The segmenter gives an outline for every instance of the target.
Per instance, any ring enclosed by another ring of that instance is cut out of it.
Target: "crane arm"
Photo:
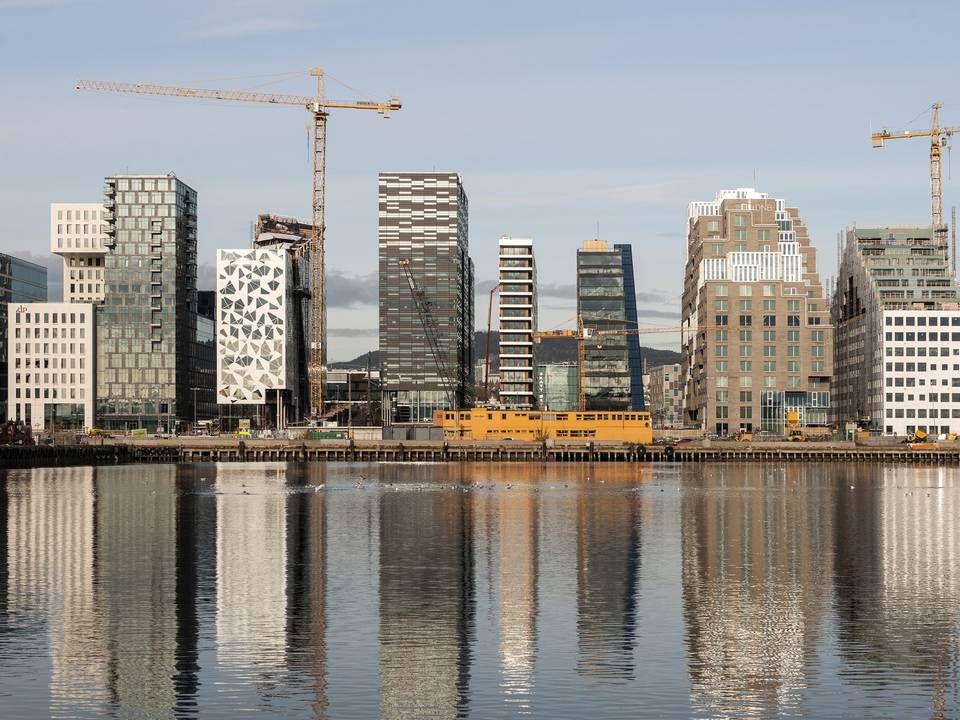
[[[76,90],[81,90],[166,96],[254,103],[260,103],[299,106],[314,112],[322,112],[328,109],[346,109],[375,110],[383,114],[400,109],[402,104],[396,96],[385,102],[359,101],[348,103],[327,101],[316,97],[234,90],[212,89],[204,89],[141,83],[125,83],[90,80],[82,80],[76,83]]]
[[[920,137],[930,137],[949,136],[960,133],[960,126],[940,128],[934,130],[892,132],[885,130],[871,134],[871,139],[875,147],[882,147],[885,140],[894,139],[904,139]]]

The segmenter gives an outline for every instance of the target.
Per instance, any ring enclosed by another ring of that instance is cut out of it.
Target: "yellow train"
[[[645,412],[604,411],[576,412],[497,410],[476,408],[462,411],[435,411],[432,425],[442,428],[444,439],[538,441],[546,439],[567,440],[590,440],[647,444],[652,443],[652,431],[650,414]]]

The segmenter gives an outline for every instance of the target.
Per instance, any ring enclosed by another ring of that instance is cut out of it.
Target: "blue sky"
[[[323,65],[329,73],[328,96],[339,99],[401,97],[405,108],[387,122],[371,113],[337,112],[329,123],[327,243],[331,283],[331,359],[346,359],[376,345],[376,174],[382,170],[454,170],[462,174],[470,202],[470,244],[480,282],[494,277],[496,238],[503,233],[534,237],[541,283],[541,327],[552,327],[573,316],[574,251],[597,231],[611,242],[633,242],[641,313],[650,324],[671,323],[678,314],[687,203],[731,187],[755,185],[799,208],[819,249],[822,274],[834,272],[836,232],[847,225],[928,223],[927,152],[922,140],[892,142],[882,152],[869,147],[870,126],[923,127],[931,101],[943,100],[945,123],[960,125],[959,63],[950,31],[960,19],[958,3],[926,3],[921,12],[899,2],[797,3],[479,2],[202,1],[0,0],[0,249],[46,256],[48,202],[98,200],[105,174],[173,171],[199,191],[200,264],[213,265],[215,248],[245,246],[257,211],[309,215],[309,160],[305,114],[301,110],[75,92],[72,84],[82,78],[310,93],[309,66]],[[945,205],[958,204],[958,182],[945,181]],[[302,71],[302,77],[268,85],[277,75]]]

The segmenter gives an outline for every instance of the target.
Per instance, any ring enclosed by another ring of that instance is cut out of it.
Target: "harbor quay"
[[[0,468],[13,468],[150,463],[217,462],[357,462],[456,463],[460,462],[629,463],[754,463],[852,462],[943,465],[960,465],[960,446],[951,444],[911,447],[907,444],[874,446],[851,442],[763,443],[715,442],[656,445],[616,442],[381,440],[308,440],[240,439],[224,437],[150,439],[106,439],[100,444],[49,446],[11,446],[0,448]]]

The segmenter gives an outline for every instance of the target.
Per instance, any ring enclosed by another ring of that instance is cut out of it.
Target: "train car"
[[[546,439],[607,441],[646,444],[653,442],[650,414],[646,412],[606,411],[570,412],[509,410],[475,408],[462,411],[435,411],[433,425],[443,429],[443,438],[449,440],[486,440],[541,441]]]

